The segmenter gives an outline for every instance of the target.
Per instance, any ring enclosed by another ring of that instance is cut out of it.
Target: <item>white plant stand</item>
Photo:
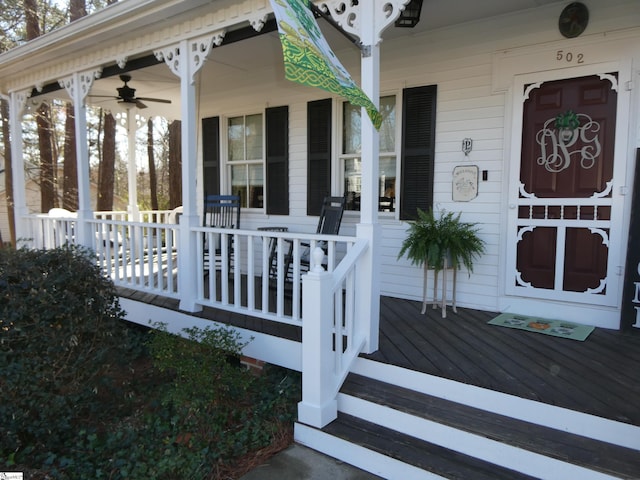
[[[440,304],[442,311],[442,318],[446,318],[447,294],[447,270],[453,270],[452,289],[452,299],[451,304],[453,312],[457,314],[456,303],[456,287],[457,269],[448,265],[448,260],[445,256],[443,260],[442,277],[442,296],[439,301],[437,297],[438,275],[440,270],[434,268],[434,277],[433,298],[432,302],[427,300],[427,284],[429,265],[425,261],[424,266],[423,295],[423,302],[421,314],[425,314],[426,310],[428,304],[432,304],[434,310]]]

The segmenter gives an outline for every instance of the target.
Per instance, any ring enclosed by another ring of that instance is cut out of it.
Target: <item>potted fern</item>
[[[437,288],[437,275],[439,271],[448,268],[453,268],[454,274],[453,308],[455,312],[455,275],[457,270],[464,266],[470,274],[473,270],[474,259],[484,253],[485,249],[484,241],[478,237],[478,229],[476,223],[461,222],[460,218],[461,214],[442,210],[440,216],[436,217],[433,210],[425,211],[418,209],[418,218],[414,221],[410,221],[408,231],[399,251],[398,258],[406,255],[413,265],[424,266],[423,314],[426,305],[427,271],[431,269],[435,269],[434,302]],[[443,288],[443,316],[445,316],[445,297]]]

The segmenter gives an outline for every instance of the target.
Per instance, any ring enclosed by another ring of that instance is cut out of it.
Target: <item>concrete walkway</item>
[[[268,462],[255,468],[239,480],[371,480],[380,480],[381,477],[376,476],[301,445],[294,444],[271,458]]]

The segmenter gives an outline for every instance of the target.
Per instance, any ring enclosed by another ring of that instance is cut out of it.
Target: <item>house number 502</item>
[[[584,63],[584,53],[576,53],[568,51],[566,52],[562,50],[558,50],[556,54],[556,61],[563,61],[567,63],[575,63],[580,64]]]

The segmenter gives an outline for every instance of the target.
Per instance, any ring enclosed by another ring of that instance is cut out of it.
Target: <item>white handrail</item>
[[[365,330],[361,324],[370,321],[359,313],[358,304],[355,300],[355,290],[360,265],[369,247],[368,240],[356,240],[334,272],[326,272],[316,260],[303,282],[303,309],[304,323],[303,327],[302,374],[302,400],[298,406],[298,417],[301,422],[320,428],[337,418],[337,394],[349,371],[352,363],[363,349],[367,341]],[[316,250],[313,257],[321,259],[323,255],[322,250]]]

